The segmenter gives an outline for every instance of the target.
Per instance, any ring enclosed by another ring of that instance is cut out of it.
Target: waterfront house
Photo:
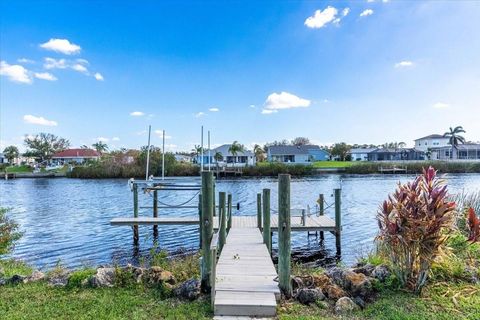
[[[291,163],[300,164],[308,164],[317,161],[325,161],[330,159],[330,155],[327,151],[322,149],[316,145],[302,145],[298,146],[290,145],[277,145],[268,147],[267,152],[267,160],[271,162]]]
[[[192,162],[192,157],[190,155],[180,154],[175,154],[174,156],[176,161],[179,162],[188,163]]]
[[[375,148],[352,148],[349,153],[352,161],[368,161],[368,154],[373,151],[377,149]]]
[[[239,166],[256,165],[256,159],[255,155],[252,151],[248,150],[244,150],[243,152],[237,152],[234,156],[229,150],[232,145],[230,144],[225,144],[213,149],[204,151],[203,160],[204,165],[212,164],[210,165],[229,166]],[[201,163],[201,157],[200,155],[195,158],[195,162],[199,164]],[[217,155],[217,160],[215,156],[215,155]]]
[[[395,161],[416,160],[426,160],[425,152],[414,148],[378,148],[368,153],[368,161]]]
[[[7,163],[8,161],[5,157],[3,153],[0,153],[0,164]]]
[[[102,154],[92,149],[68,149],[63,151],[55,153],[52,157],[52,162],[57,164],[72,163],[76,163],[80,164],[85,162],[89,160],[98,160]]]
[[[451,145],[440,147],[430,149],[430,160],[447,160],[451,159],[462,160],[480,160],[480,144],[474,143],[466,143],[464,144],[459,144],[455,149],[454,147],[452,156],[452,147]]]
[[[425,152],[432,148],[439,148],[449,146],[449,138],[439,134],[433,134],[414,140],[415,145],[415,149]]]

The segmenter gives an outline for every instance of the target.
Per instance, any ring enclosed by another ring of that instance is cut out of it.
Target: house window
[[[295,162],[295,156],[293,155],[285,155],[283,158],[283,162]]]

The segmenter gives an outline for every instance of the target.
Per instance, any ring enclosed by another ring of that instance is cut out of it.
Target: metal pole
[[[163,130],[163,135],[162,152],[162,180],[164,180],[165,174],[165,130]]]
[[[149,166],[150,148],[150,143],[151,129],[151,125],[149,125],[148,138],[147,155],[146,172],[146,176],[145,180],[148,180],[149,174]]]
[[[208,131],[208,171],[210,171],[211,161],[211,154],[210,147],[211,149],[210,142],[210,131]]]

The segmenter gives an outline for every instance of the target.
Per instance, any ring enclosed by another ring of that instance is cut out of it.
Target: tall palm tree
[[[465,144],[465,139],[464,137],[460,135],[460,133],[464,133],[466,132],[463,128],[462,126],[458,126],[454,128],[450,127],[448,132],[445,132],[444,137],[448,137],[449,139],[449,145],[450,143],[452,147],[451,150],[451,154],[450,156],[452,160],[453,158],[453,151],[455,148],[456,152],[456,158],[458,158],[458,151],[457,147],[459,143]]]
[[[260,162],[264,160],[265,156],[265,152],[260,145],[256,144],[255,144],[253,149],[256,159],[257,162]]]
[[[108,150],[108,148],[107,144],[101,141],[95,142],[97,143],[92,144],[92,146],[97,152],[102,153]]]
[[[202,152],[203,148],[199,145],[195,145],[193,149],[192,150],[194,156],[196,156],[196,160],[197,162],[200,155]]]
[[[214,158],[216,162],[222,161],[223,160],[223,156],[221,152],[217,151],[214,155]]]
[[[239,141],[234,141],[231,146],[230,146],[228,150],[234,157],[234,166],[236,163],[236,157],[238,153],[240,153],[244,152],[245,149],[243,145],[239,143],[237,142]]]

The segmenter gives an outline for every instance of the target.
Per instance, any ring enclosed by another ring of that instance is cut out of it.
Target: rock
[[[360,309],[358,305],[351,299],[347,297],[342,297],[336,302],[335,307],[335,313],[339,314],[343,314],[358,310]]]
[[[313,278],[313,282],[314,286],[323,289],[327,286],[332,284],[332,280],[326,274],[323,274],[319,275],[314,275]]]
[[[331,268],[326,271],[326,275],[336,284],[339,286],[344,287],[345,285],[344,281],[345,281],[344,271],[345,270],[339,267],[334,267],[332,268]]]
[[[5,278],[0,277],[0,286],[4,286],[7,282]]]
[[[145,275],[146,269],[144,268],[132,266],[133,265],[129,264],[122,270],[131,274],[133,278],[136,283],[141,283],[143,278]]]
[[[372,293],[373,287],[370,280],[365,275],[361,273],[357,273],[350,271],[345,271],[344,274],[345,278],[344,279],[344,289],[350,292],[352,296],[359,296],[363,298],[368,296]]]
[[[366,305],[366,302],[360,297],[354,297],[352,300],[362,309],[364,309]]]
[[[44,273],[37,270],[34,270],[32,274],[24,279],[23,282],[26,283],[40,281],[45,279],[45,275]]]
[[[315,302],[317,306],[321,309],[327,309],[331,306],[327,303],[329,302],[323,301],[318,300]]]
[[[91,278],[90,283],[93,287],[113,287],[115,283],[115,277],[116,273],[115,268],[98,268],[96,274]]]
[[[317,301],[318,300],[323,300],[325,299],[325,295],[323,293],[320,289],[315,289],[301,288],[303,289],[299,289],[298,294],[297,292],[296,298],[299,302],[305,305],[308,305]]]
[[[365,265],[354,268],[352,271],[356,273],[360,273],[370,277],[375,268],[375,266],[371,264],[365,264]]]
[[[302,279],[302,278],[294,276],[294,277],[291,278],[292,289],[294,292],[299,289],[304,287],[304,283]]]
[[[390,276],[390,272],[389,268],[385,265],[380,265],[376,267],[375,268],[371,274],[372,277],[377,279],[382,282],[383,282]]]
[[[68,283],[69,276],[70,274],[68,270],[63,269],[53,272],[47,276],[47,281],[49,286],[59,287],[63,287],[67,285]]]
[[[473,284],[480,284],[480,280],[478,275],[480,275],[480,271],[478,271],[473,267],[468,267],[468,265],[465,269],[465,273],[469,282]]]
[[[16,285],[20,283],[23,283],[26,277],[21,275],[14,275],[10,278],[5,280],[7,284]]]
[[[196,279],[192,278],[182,283],[176,287],[174,288],[173,292],[175,296],[192,301],[196,299],[200,296],[200,281]]]
[[[168,283],[172,285],[173,285],[177,282],[176,281],[173,275],[170,271],[163,270],[162,268],[153,266],[155,267],[151,267],[148,271],[147,278],[147,282],[150,284],[159,284]]]
[[[327,285],[324,290],[328,298],[335,301],[342,297],[346,295],[345,291],[342,288],[335,284],[330,284],[332,285]]]

